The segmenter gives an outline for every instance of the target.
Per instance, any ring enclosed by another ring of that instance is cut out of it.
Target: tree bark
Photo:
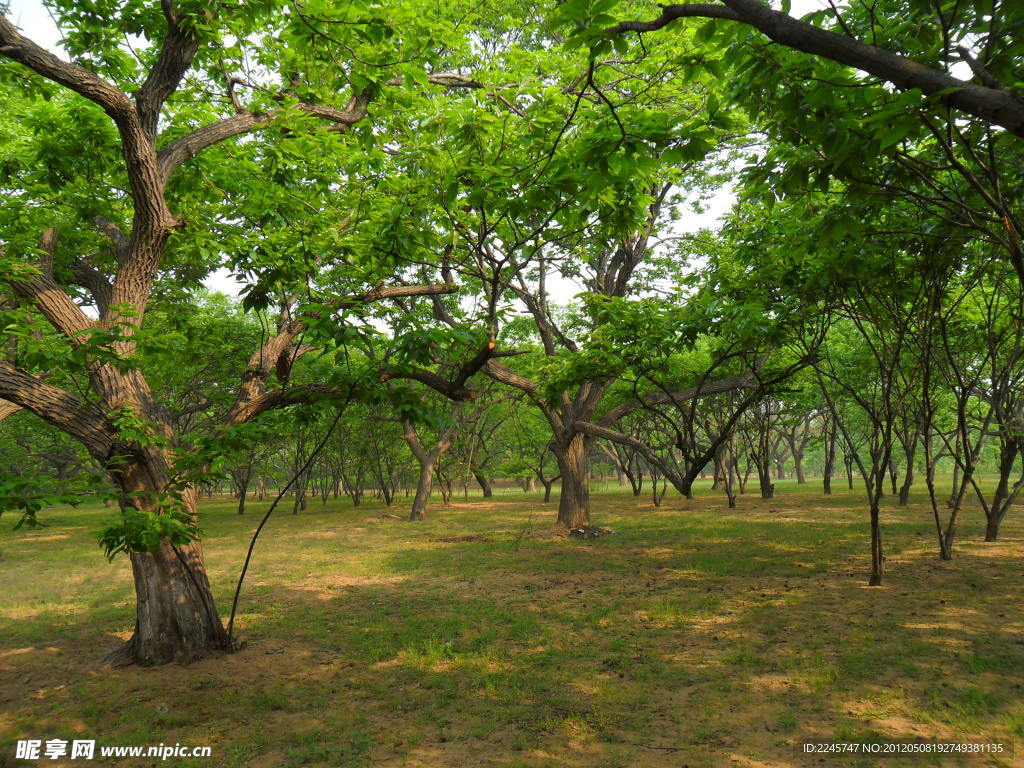
[[[482,492],[484,498],[491,498],[493,495],[493,491],[489,480],[482,472],[474,470],[473,473],[474,477],[481,488]]]
[[[561,477],[561,489],[556,527],[566,531],[590,526],[589,503],[589,439],[581,433],[574,433],[567,442],[553,447]]]
[[[409,518],[410,521],[416,521],[425,519],[425,513],[426,509],[432,489],[434,466],[433,462],[421,460],[416,490]]]
[[[190,662],[206,656],[212,651],[228,651],[228,639],[214,602],[203,562],[201,545],[197,542],[176,549],[165,540],[155,553],[131,553],[131,560],[137,598],[136,624],[133,636],[122,653],[130,660],[141,665],[154,665],[172,662]]]
[[[125,645],[108,656],[106,661],[116,665],[128,663],[147,665],[194,661],[213,652],[229,650],[229,641],[218,612],[209,584],[201,545],[198,540],[176,548],[164,539],[154,552],[131,552],[130,557],[136,593],[136,621],[133,636]],[[121,508],[148,508],[156,496],[157,485],[139,480],[146,478],[163,480],[164,467],[159,461],[154,465],[141,462],[121,467],[113,475],[122,493]],[[195,487],[183,490],[182,499],[188,512],[195,518],[197,494]]]
[[[803,464],[803,459],[804,455],[803,451],[795,451],[792,453],[794,464],[794,471],[796,475],[798,485],[806,484],[806,479]]]

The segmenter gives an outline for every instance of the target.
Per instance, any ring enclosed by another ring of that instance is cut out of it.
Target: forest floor
[[[257,546],[236,624],[247,645],[240,652],[180,667],[100,669],[94,664],[130,633],[135,611],[127,558],[106,562],[93,535],[112,511],[89,506],[45,511],[46,529],[12,532],[13,518],[0,524],[0,767],[31,765],[14,758],[17,739],[95,739],[98,745],[199,745],[213,748],[206,759],[96,758],[93,765],[185,765],[277,768],[290,766],[655,768],[925,765],[1024,766],[1024,510],[1011,509],[1000,543],[984,544],[980,510],[967,510],[952,563],[937,560],[933,523],[922,491],[902,510],[889,499],[883,513],[887,558],[884,585],[868,588],[867,514],[860,490],[822,497],[817,481],[801,487],[783,480],[773,501],[743,495],[736,511],[704,486],[692,501],[668,496],[660,510],[615,488],[594,494],[594,522],[613,532],[585,542],[551,536],[555,505],[513,490],[444,507],[436,500],[425,523],[409,523],[383,515],[405,509],[314,500],[296,517],[282,504]],[[250,502],[243,518],[224,500],[203,503],[207,562],[217,598],[225,617],[248,539],[267,503]],[[845,757],[804,755],[802,742],[860,742],[871,740],[1000,741],[1008,751],[999,757]],[[39,765],[81,765],[90,761],[42,759]]]

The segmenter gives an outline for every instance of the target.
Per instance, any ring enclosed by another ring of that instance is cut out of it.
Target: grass
[[[1011,511],[1000,543],[983,544],[981,512],[968,510],[953,562],[939,562],[923,493],[907,509],[884,509],[888,569],[883,587],[867,588],[867,517],[860,492],[820,496],[817,487],[782,481],[770,502],[745,496],[729,511],[722,496],[702,487],[693,501],[670,497],[660,510],[613,487],[594,495],[594,520],[614,533],[590,542],[551,537],[554,505],[518,492],[431,508],[428,521],[412,524],[385,517],[379,505],[313,501],[303,514],[275,513],[257,548],[236,624],[248,645],[238,653],[182,667],[101,671],[92,664],[128,635],[135,614],[129,567],[123,558],[108,565],[91,535],[110,512],[89,506],[47,511],[48,529],[0,533],[0,766],[30,764],[13,758],[18,738],[88,738],[107,745],[192,744],[213,747],[212,759],[165,761],[213,766],[580,766],[797,766],[822,764],[799,751],[801,742],[873,738],[1016,741],[1024,751],[1024,621],[1020,596],[1024,527]],[[265,505],[251,502],[243,518],[224,500],[203,503],[208,567],[221,610],[226,614],[248,537]],[[956,759],[845,758],[842,765],[959,765]],[[1021,756],[964,759],[963,765],[1022,766]],[[96,760],[107,765],[161,765],[154,759]]]

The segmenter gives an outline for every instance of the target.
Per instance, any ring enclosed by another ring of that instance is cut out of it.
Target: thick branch
[[[756,369],[727,379],[704,383],[676,392],[654,392],[639,398],[630,400],[611,409],[597,420],[597,425],[606,426],[614,423],[626,415],[636,410],[647,406],[674,403],[699,397],[741,389],[757,388],[759,384],[757,370],[762,366],[758,365]],[[764,358],[759,359],[762,365]]]
[[[88,290],[92,296],[100,315],[106,315],[112,296],[112,286],[106,275],[85,260],[79,260],[68,266],[75,284]]]
[[[524,353],[520,351],[497,351],[493,341],[488,341],[473,358],[462,364],[451,379],[447,379],[440,375],[424,369],[384,369],[379,374],[379,379],[384,382],[393,379],[411,379],[419,382],[455,401],[470,400],[476,398],[476,392],[465,386],[467,380],[483,369],[496,357],[508,357]]]
[[[506,366],[492,359],[487,362],[482,368],[483,372],[496,381],[517,388],[531,396],[536,395],[538,391],[538,387],[536,383],[531,380],[516,373]]]
[[[56,230],[46,230],[40,241],[41,255],[38,274],[25,275],[9,281],[12,288],[17,294],[30,301],[51,324],[55,329],[76,343],[81,343],[85,340],[83,333],[95,328],[94,322],[88,318],[61,287],[57,284],[52,275],[53,253],[56,241]]]
[[[350,395],[350,388],[329,385],[315,382],[278,389],[256,395],[243,402],[236,403],[224,421],[225,425],[241,424],[252,420],[270,410],[300,404],[306,404],[335,397],[340,398]]]
[[[302,103],[293,106],[269,111],[264,113],[242,112],[201,127],[163,147],[158,153],[158,163],[162,178],[166,181],[177,168],[201,151],[228,139],[266,127],[274,121],[292,116],[312,115],[337,124],[341,130],[357,123],[365,117],[370,98],[367,94],[353,98],[345,110],[326,106]]]
[[[652,465],[658,468],[665,477],[669,479],[680,492],[685,492],[681,486],[679,473],[646,444],[633,437],[594,423],[582,421],[573,421],[573,429],[590,437],[602,439],[630,447],[639,453]]]
[[[661,16],[651,22],[623,22],[605,31],[613,34],[631,31],[651,31],[662,28],[678,18],[691,17],[717,18],[738,21],[754,27],[776,43],[859,69],[891,83],[901,90],[919,89],[928,96],[954,89],[940,96],[944,103],[1006,129],[1018,136],[1024,137],[1024,102],[1005,90],[968,82],[903,56],[815,26],[773,9],[758,0],[723,0],[724,5],[684,4],[664,6]]]
[[[0,400],[0,422],[1,422],[13,414],[23,409],[22,407],[9,401],[4,400]]]
[[[129,254],[129,242],[123,231],[113,222],[102,216],[96,216],[93,220],[98,229],[104,233],[111,241],[112,251],[116,259],[119,264],[123,263],[127,258]]]
[[[83,444],[95,458],[105,461],[109,457],[114,441],[102,411],[99,407],[17,368],[8,362],[0,359],[0,411],[9,409],[11,405],[31,411],[48,423],[73,437]]]
[[[174,9],[172,0],[162,0],[161,4],[168,27],[157,61],[150,71],[146,80],[135,96],[136,106],[142,128],[148,136],[155,137],[157,129],[160,111],[168,97],[175,92],[199,49],[199,40],[185,32],[180,25],[181,17]]]
[[[424,285],[408,285],[378,286],[360,295],[345,297],[339,300],[336,304],[332,303],[339,310],[352,308],[364,304],[371,303],[385,299],[421,296],[433,296],[453,293],[457,290],[457,286],[446,284],[426,284]]]
[[[650,21],[625,21],[605,30],[609,33],[634,32],[642,33],[660,30],[677,19],[694,17],[707,18],[717,18],[735,21],[741,21],[740,17],[732,10],[722,5],[706,4],[680,4],[663,6],[661,15],[657,18]]]
[[[408,419],[402,419],[401,423],[403,428],[403,438],[407,443],[414,456],[422,465],[429,461],[429,455],[419,438],[414,426]]]
[[[266,394],[266,385],[272,370],[276,368],[284,373],[284,379],[290,374],[291,365],[296,358],[311,348],[307,346],[296,349],[291,346],[306,327],[306,318],[292,318],[290,307],[285,306],[278,321],[277,332],[263,343],[252,355],[240,382],[236,400],[224,419],[224,424],[234,424],[249,420],[263,410],[277,405],[263,407],[258,403]],[[444,284],[378,286],[358,296],[348,296],[331,305],[332,311],[340,311],[391,298],[432,295],[454,292],[457,287]],[[310,313],[306,317],[318,316],[320,311]],[[257,413],[250,412],[255,406]]]
[[[0,54],[20,63],[48,79],[65,86],[97,104],[116,120],[125,118],[133,109],[130,99],[115,86],[92,72],[76,65],[66,62],[20,34],[5,16],[0,15]]]

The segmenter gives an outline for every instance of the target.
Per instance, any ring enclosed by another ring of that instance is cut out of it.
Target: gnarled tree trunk
[[[131,552],[130,557],[136,594],[136,620],[133,635],[125,645],[108,656],[107,661],[113,664],[157,665],[173,662],[191,662],[215,652],[229,650],[229,639],[220,618],[207,576],[201,544],[197,541],[175,547],[164,538],[154,552]],[[140,463],[118,469],[113,475],[123,494],[121,508],[149,509],[161,488],[155,487],[165,482],[163,461],[148,462],[143,459]],[[187,512],[195,519],[197,491],[188,487],[181,496]]]

